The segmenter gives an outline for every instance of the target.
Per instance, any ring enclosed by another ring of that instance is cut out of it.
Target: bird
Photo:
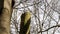
[[[29,31],[31,19],[31,13],[30,12],[26,12],[21,15],[21,19],[20,30],[20,34],[27,34]]]

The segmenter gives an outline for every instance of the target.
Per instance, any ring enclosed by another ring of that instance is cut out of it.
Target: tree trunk
[[[30,28],[31,16],[30,12],[24,12],[26,13],[22,14],[21,19],[20,29],[20,33],[18,34],[30,34]]]
[[[11,20],[10,20],[11,18],[12,11],[11,11],[12,9],[11,9],[11,5],[13,4],[11,3],[12,2],[12,0],[0,0],[0,6],[1,8],[0,8],[0,34],[10,34],[10,22]],[[3,5],[1,5],[2,3]],[[2,2],[1,2],[2,1]],[[2,8],[3,8],[3,9]],[[1,9],[2,9],[2,10]]]

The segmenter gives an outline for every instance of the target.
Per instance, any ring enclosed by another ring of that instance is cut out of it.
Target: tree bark
[[[11,10],[12,6],[11,8],[12,2],[12,0],[2,0],[4,1],[0,0],[3,2],[0,2],[0,6],[1,8],[1,3],[3,3],[2,7],[3,5],[2,10],[3,11],[0,11],[1,12],[0,15],[0,34],[10,34],[10,24],[12,11],[11,12],[12,8]],[[0,10],[1,10],[1,9],[0,8]]]

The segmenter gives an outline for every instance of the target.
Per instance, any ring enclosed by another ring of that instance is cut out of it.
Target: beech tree
[[[11,8],[12,4],[12,0],[0,0],[0,34],[10,34],[10,23],[11,19],[10,21],[11,17],[12,11],[12,6]]]

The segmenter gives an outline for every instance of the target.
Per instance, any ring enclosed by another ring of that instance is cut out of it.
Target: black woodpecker
[[[21,19],[20,28],[20,34],[28,34],[30,30],[30,26],[31,18],[31,13],[29,12],[25,12],[25,13],[21,15]]]

